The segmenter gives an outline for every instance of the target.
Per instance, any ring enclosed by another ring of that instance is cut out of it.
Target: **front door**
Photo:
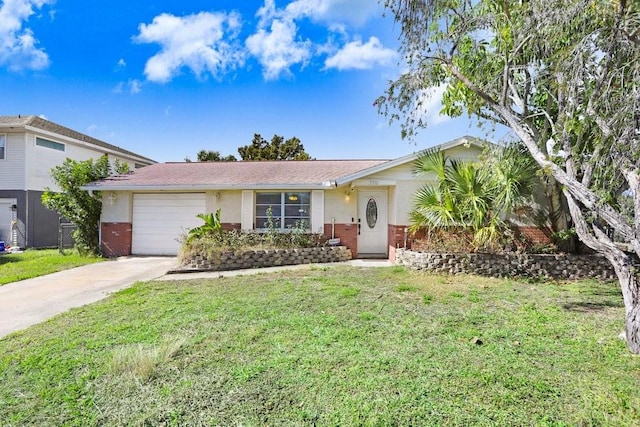
[[[358,189],[358,256],[374,255],[387,256],[388,246],[387,199],[387,194],[386,190],[376,190]]]

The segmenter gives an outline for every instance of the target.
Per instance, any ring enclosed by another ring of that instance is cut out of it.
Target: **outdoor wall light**
[[[117,199],[117,194],[115,192],[111,192],[108,197],[108,198],[110,205],[114,205]]]
[[[350,192],[348,189],[345,193],[345,194],[344,198],[346,202],[349,202],[350,200]]]
[[[213,199],[216,203],[217,202],[221,199],[221,193],[219,192],[217,192],[213,194]]]

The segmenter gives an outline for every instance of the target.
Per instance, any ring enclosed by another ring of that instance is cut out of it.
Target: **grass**
[[[0,341],[0,425],[167,425],[302,426],[306,425],[561,426],[635,426],[640,424],[640,358],[630,355],[618,336],[625,313],[616,284],[591,281],[572,283],[531,283],[464,276],[442,276],[407,272],[400,268],[368,269],[336,267],[221,279],[139,283],[96,304],[77,309]]]
[[[40,276],[84,265],[102,261],[100,257],[87,257],[79,255],[76,250],[62,254],[57,249],[48,249],[46,250],[29,250],[19,253],[7,253],[0,255],[0,285]]]

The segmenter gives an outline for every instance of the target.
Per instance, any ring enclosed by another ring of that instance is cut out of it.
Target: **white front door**
[[[358,189],[358,255],[365,255],[369,254],[387,256],[388,246],[387,201],[387,190],[374,190]]]

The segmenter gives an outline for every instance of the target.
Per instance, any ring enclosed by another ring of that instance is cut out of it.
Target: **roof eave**
[[[334,182],[324,182],[322,183],[298,184],[229,184],[219,185],[213,184],[177,185],[107,185],[97,185],[87,184],[79,188],[86,191],[210,191],[233,190],[307,190],[328,189],[334,186]]]
[[[425,151],[432,150],[447,150],[462,145],[466,145],[480,147],[487,142],[474,137],[464,136],[417,152],[368,168],[346,176],[337,179],[335,182],[336,187],[345,185],[353,181],[376,173],[381,172],[400,165],[413,161],[420,157]]]

